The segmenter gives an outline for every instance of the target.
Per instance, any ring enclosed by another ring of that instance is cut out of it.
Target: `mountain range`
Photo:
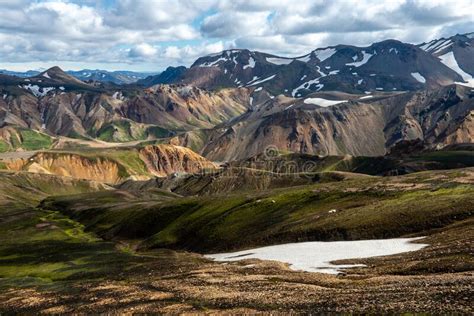
[[[138,80],[136,84],[117,85],[94,80],[99,74],[83,73],[73,75],[54,67],[30,77],[0,75],[0,134],[4,151],[20,149],[25,141],[25,131],[33,131],[37,136],[61,143],[61,137],[93,141],[117,142],[156,141],[189,147],[211,160],[228,161],[247,158],[259,154],[268,146],[275,146],[278,150],[319,155],[339,155],[372,156],[383,155],[399,142],[420,139],[430,148],[437,148],[456,143],[474,142],[473,117],[474,113],[473,82],[474,39],[471,33],[414,45],[388,40],[363,47],[340,45],[315,50],[306,55],[294,58],[287,58],[246,50],[229,50],[197,59],[189,69],[182,67],[170,67],[160,74]],[[79,75],[89,79],[81,81]]]
[[[131,84],[144,79],[150,76],[156,75],[159,73],[152,73],[154,72],[147,73],[128,71],[110,71],[95,69],[97,70],[83,69],[84,70],[73,71],[69,70],[64,72],[80,80],[87,81],[91,81],[108,82],[116,84]],[[45,70],[30,70],[23,72],[9,71],[4,69],[0,69],[0,74],[8,75],[13,76],[25,78],[36,76]]]
[[[469,82],[474,74],[473,59],[474,32],[418,45],[407,44],[394,40],[388,40],[376,43],[366,47],[358,47],[347,45],[340,45],[316,49],[308,54],[294,58],[282,57],[245,49],[229,50],[197,59],[188,70],[167,68],[167,76],[155,75],[155,81],[148,80],[152,83],[182,83],[210,89],[217,89],[221,87],[263,87],[273,95],[282,94],[293,97],[301,97],[315,91],[341,91],[351,93],[363,93],[367,91],[411,91],[428,88],[434,88],[457,82]]]

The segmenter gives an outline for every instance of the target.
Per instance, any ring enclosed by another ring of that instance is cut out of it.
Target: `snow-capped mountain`
[[[83,69],[85,70],[73,71],[64,71],[68,74],[80,80],[84,81],[88,81],[109,82],[117,84],[129,84],[134,83],[149,76],[157,74],[158,73],[144,73],[128,71],[116,71],[108,72],[110,71],[95,69],[97,70]],[[10,71],[2,69],[0,70],[0,74],[2,74],[24,78],[32,77],[38,75],[46,69],[40,70],[30,70],[23,72]]]
[[[459,55],[462,60],[460,68],[468,70],[466,75],[454,66],[455,62],[449,59],[449,55],[435,55],[423,45],[418,46],[394,40],[387,40],[364,47],[341,45],[317,49],[306,55],[292,58],[282,57],[244,49],[227,50],[220,53],[202,57],[196,60],[191,67],[177,78],[169,80],[165,83],[179,82],[209,89],[218,89],[224,87],[252,87],[265,89],[272,95],[282,94],[294,97],[301,97],[317,91],[340,91],[352,93],[361,93],[373,91],[411,91],[428,88],[435,88],[456,82],[465,83],[470,79],[470,64],[474,58],[474,53],[469,43],[472,39],[467,35],[457,37],[470,40],[457,40],[453,37],[451,47],[454,55]],[[450,49],[447,40],[436,46],[443,47],[440,52],[447,54],[446,49]]]
[[[148,76],[156,74],[157,73],[144,73],[128,71],[113,71],[111,72],[103,70],[94,70],[84,69],[86,70],[74,71],[67,71],[67,73],[81,80],[86,81],[92,80],[93,81],[105,82],[109,82],[117,84],[129,84],[137,82],[138,80],[146,78]]]

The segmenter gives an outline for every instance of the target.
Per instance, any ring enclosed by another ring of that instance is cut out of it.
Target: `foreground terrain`
[[[160,181],[129,183],[113,187],[102,183],[49,175],[5,171],[0,173],[0,312],[164,312],[211,311],[246,312],[264,311],[285,312],[323,311],[408,312],[474,312],[471,300],[474,265],[473,252],[474,168],[459,169],[421,172],[402,176],[382,177],[331,171],[289,177],[265,171],[249,176],[247,171],[233,169],[224,176],[214,173],[213,180],[221,190],[213,190],[205,175],[173,181],[172,189]],[[278,262],[251,260],[223,263],[212,262],[199,254],[227,250],[241,250],[256,246],[308,240],[350,240],[395,237],[427,236],[419,241],[431,245],[419,251],[371,259],[346,260],[339,263],[363,263],[368,266],[349,270],[338,276],[289,270],[287,265]],[[257,192],[254,187],[261,182],[267,183]]]

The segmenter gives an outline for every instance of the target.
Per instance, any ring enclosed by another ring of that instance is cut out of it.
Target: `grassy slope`
[[[100,184],[86,181],[67,179],[55,176],[21,173],[0,172],[0,289],[13,286],[48,285],[55,281],[62,281],[76,279],[82,280],[102,278],[114,274],[123,269],[123,265],[127,264],[130,268],[144,260],[127,252],[118,251],[113,243],[103,242],[90,233],[85,233],[82,225],[71,220],[58,212],[34,208],[43,197],[59,194],[72,194],[103,190],[104,186]]]
[[[22,128],[17,128],[11,136],[9,140],[11,147],[6,141],[0,141],[0,152],[13,151],[19,149],[28,150],[32,150],[49,149],[52,145],[53,141],[51,136],[33,130]]]
[[[48,153],[55,154],[74,154],[92,160],[100,158],[111,160],[117,163],[122,176],[125,178],[131,175],[151,176],[151,173],[149,173],[145,164],[140,158],[138,151],[132,147],[130,148],[116,148],[118,149],[110,148],[83,148],[79,150],[61,150],[47,151]]]
[[[266,158],[262,154],[247,160],[229,163],[235,167],[246,167],[256,169],[263,169],[279,173],[298,172],[322,172],[339,171],[359,173],[371,175],[396,175],[428,170],[437,170],[470,167],[474,167],[474,151],[470,150],[455,150],[437,151],[400,156],[360,157],[329,156],[321,157],[306,154],[288,153],[281,153],[277,156],[272,158]]]
[[[474,209],[474,186],[457,182],[473,173],[472,169],[461,171],[424,172],[401,177],[387,178],[367,178],[256,192],[244,192],[229,195],[180,198],[156,201],[152,199],[125,199],[105,193],[107,200],[98,200],[96,195],[85,195],[78,197],[61,197],[49,199],[42,206],[57,210],[84,224],[87,228],[107,238],[144,240],[140,247],[160,247],[181,248],[202,251],[212,251],[234,249],[290,241],[313,240],[336,240],[393,237],[416,233],[424,233],[431,229],[445,226],[455,221],[470,217]],[[335,208],[337,213],[328,213]]]

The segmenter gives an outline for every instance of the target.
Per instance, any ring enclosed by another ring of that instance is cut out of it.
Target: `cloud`
[[[205,36],[210,37],[227,38],[233,36],[239,36],[239,34],[251,34],[255,36],[261,35],[269,32],[269,26],[267,22],[267,18],[271,13],[270,11],[256,12],[238,12],[232,11],[230,12],[220,12],[205,18],[200,29]]]
[[[148,58],[152,57],[156,54],[158,50],[154,47],[146,43],[142,43],[142,44],[137,45],[131,49],[130,50],[128,55],[132,58]]]
[[[369,45],[373,42],[391,38],[413,43],[428,41],[435,38],[473,31],[474,10],[472,0],[445,1],[437,0],[399,0],[381,1],[371,0],[359,1],[335,0],[331,1],[317,0],[284,0],[272,1],[250,0],[117,0],[113,1],[71,0],[2,0],[0,15],[0,61],[12,63],[61,63],[103,64],[103,68],[119,64],[127,68],[158,70],[170,65],[184,64],[189,65],[199,56],[234,47],[259,50],[278,55],[291,56],[303,55],[316,48],[339,44]]]

